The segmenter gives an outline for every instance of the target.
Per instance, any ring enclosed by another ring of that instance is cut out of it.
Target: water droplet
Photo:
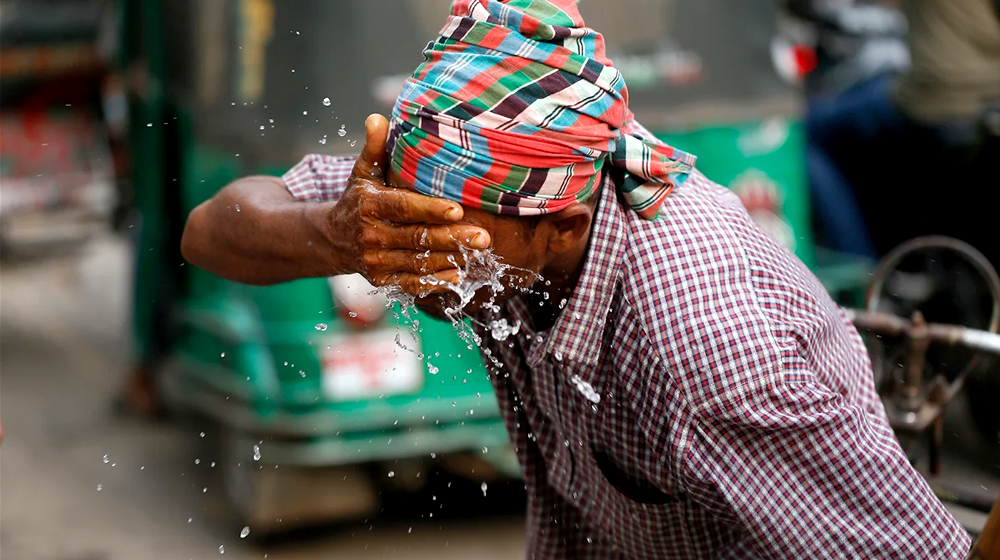
[[[341,125],[341,126],[337,133],[340,137],[343,137],[347,135],[346,125]]]
[[[261,130],[265,130],[265,125],[260,125],[259,129]]]
[[[253,447],[254,454],[253,455],[253,459],[256,461],[260,461],[261,457],[261,454],[259,446],[255,444]]]
[[[194,462],[195,465],[199,465],[201,460],[196,458]]]
[[[153,123],[149,123],[148,122],[147,127],[152,127],[153,125]]]
[[[239,204],[235,204],[235,211],[237,212],[241,212],[241,210]]]
[[[352,311],[348,313],[349,317],[354,318],[355,318],[359,315],[356,312]]]
[[[207,435],[206,434],[205,432],[200,432],[199,437],[203,438]]]
[[[99,492],[103,490],[103,486],[102,484],[98,484],[96,488],[97,491]]]
[[[429,373],[433,375],[439,373],[440,369],[429,362],[427,363],[428,371]]]
[[[327,330],[328,329],[328,325],[324,323],[320,323],[315,325],[315,329],[322,332]]]
[[[105,454],[102,459],[102,460],[104,464],[108,464],[110,460],[109,455]]]
[[[303,115],[308,115],[308,111],[303,111]]]
[[[300,376],[304,378],[306,377],[306,373],[302,370],[299,370],[299,372]]]
[[[394,471],[389,471],[387,475],[389,478],[393,478],[395,474]]]
[[[322,100],[323,105],[329,107],[332,103],[330,99],[330,98],[327,97]]]
[[[224,545],[220,545],[219,548],[219,553],[224,555],[225,551]]]
[[[356,140],[351,140],[349,143],[350,147],[355,147],[357,142]]]
[[[488,453],[488,448],[484,446],[482,449],[482,453],[484,453],[484,454]]]
[[[483,493],[484,497],[486,496],[488,486],[486,482],[483,482],[480,487]]]
[[[207,493],[207,487],[204,487],[203,489],[203,493]]]
[[[601,396],[590,383],[584,380],[577,375],[574,375],[570,380],[581,394],[595,405],[600,403]]]
[[[223,358],[227,355],[226,354],[225,352],[221,352],[220,357]]]
[[[327,139],[325,135],[323,138],[319,140],[319,144],[324,145],[327,143]]]
[[[187,521],[188,523],[192,523],[193,520],[194,519],[189,517]]]
[[[241,538],[245,538],[249,535],[250,531],[250,526],[246,526],[241,530],[240,535]]]

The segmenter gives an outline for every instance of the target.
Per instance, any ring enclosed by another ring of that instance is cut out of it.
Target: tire
[[[254,458],[255,453],[243,448],[251,439],[231,430],[225,437],[223,464],[224,487],[232,517],[238,527],[250,527],[249,538],[258,541],[276,534],[312,525],[350,520],[374,513],[379,507],[378,495],[370,476],[362,468],[353,466],[320,468],[291,465],[283,465],[268,461],[266,442],[260,446],[264,453]]]

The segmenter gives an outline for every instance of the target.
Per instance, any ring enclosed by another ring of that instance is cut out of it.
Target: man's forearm
[[[329,276],[342,272],[338,257],[325,236],[325,222],[331,203],[305,203],[294,200],[279,179],[271,177],[248,177],[234,182],[191,212],[182,239],[182,254],[191,263],[232,281],[257,285],[270,285],[301,278]]]

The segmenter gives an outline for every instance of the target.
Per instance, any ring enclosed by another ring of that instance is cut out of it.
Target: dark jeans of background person
[[[861,83],[833,98],[810,100],[806,116],[808,173],[814,208],[822,240],[833,249],[873,258],[883,254],[903,241],[920,235],[943,234],[958,237],[979,247],[986,242],[981,224],[971,224],[971,220],[989,219],[980,210],[990,196],[987,172],[974,170],[970,156],[975,150],[977,140],[975,120],[928,126],[914,121],[897,109],[892,96],[896,76],[882,75]]]

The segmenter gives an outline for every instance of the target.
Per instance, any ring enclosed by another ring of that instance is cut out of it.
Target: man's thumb
[[[389,124],[385,117],[379,114],[371,114],[365,122],[366,134],[365,144],[354,168],[354,174],[361,177],[375,177],[384,178],[388,159],[386,148]]]

